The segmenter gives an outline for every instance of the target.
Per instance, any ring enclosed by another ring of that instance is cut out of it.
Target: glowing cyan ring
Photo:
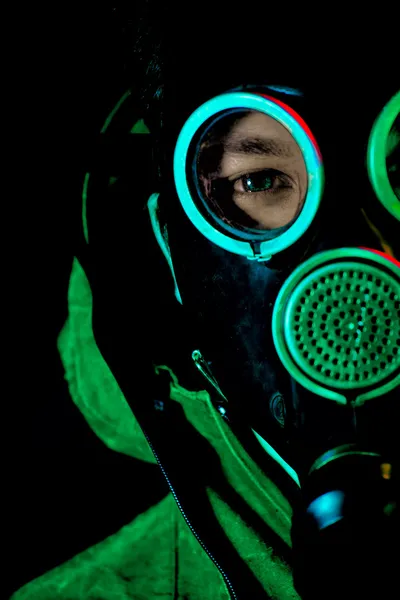
[[[400,91],[394,95],[379,115],[374,124],[369,139],[367,154],[367,165],[369,177],[373,188],[377,197],[381,203],[391,215],[400,220],[400,201],[396,196],[390,182],[387,171],[386,162],[386,149],[387,139],[396,117],[400,111]]]
[[[301,123],[301,119],[290,108],[290,113],[280,104],[263,96],[244,92],[231,92],[216,97],[201,105],[189,118],[184,125],[178,138],[174,155],[174,173],[175,183],[179,199],[186,214],[193,224],[207,239],[226,250],[246,257],[250,259],[267,260],[277,253],[289,247],[295,242],[306,232],[313,220],[318,209],[322,195],[324,176],[322,162],[318,148],[312,140]],[[255,255],[250,242],[237,240],[215,229],[213,225],[206,220],[199,210],[191,195],[186,176],[186,171],[189,148],[193,138],[203,124],[217,113],[236,108],[240,108],[262,112],[272,117],[288,129],[302,151],[308,175],[308,182],[307,193],[303,208],[297,219],[289,229],[276,238],[260,242],[260,254]]]

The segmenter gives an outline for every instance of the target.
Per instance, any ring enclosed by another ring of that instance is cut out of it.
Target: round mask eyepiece
[[[368,143],[367,156],[367,166],[370,182],[378,199],[384,208],[395,218],[400,222],[400,90],[389,101],[378,116],[372,128]]]
[[[178,197],[187,216],[194,225],[207,239],[226,250],[256,260],[268,260],[274,255],[295,243],[308,229],[316,214],[321,200],[323,185],[323,172],[321,155],[312,134],[300,116],[282,102],[261,94],[246,92],[229,92],[212,99],[198,108],[185,123],[177,141],[174,157],[174,176]]]

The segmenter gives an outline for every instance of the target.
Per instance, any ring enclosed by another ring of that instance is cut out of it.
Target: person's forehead
[[[289,157],[293,155],[294,147],[296,143],[289,130],[272,117],[263,113],[255,111],[250,112],[238,119],[223,138],[224,147],[226,152],[243,155],[262,156],[270,155],[284,157]]]

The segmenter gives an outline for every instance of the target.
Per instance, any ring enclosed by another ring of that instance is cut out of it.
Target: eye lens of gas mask
[[[300,148],[286,128],[268,115],[255,111],[233,111],[229,113],[220,115],[207,127],[197,143],[193,165],[193,181],[197,194],[206,212],[220,229],[238,237],[244,234],[261,238],[276,237],[297,218],[303,206],[307,189],[307,171]]]
[[[184,126],[177,142],[174,159],[174,169],[176,188],[183,207],[192,223],[210,240],[225,249],[250,259],[267,260],[277,252],[292,245],[307,230],[317,211],[321,199],[323,184],[323,169],[319,150],[306,124],[289,106],[266,96],[252,93],[231,92],[210,100],[193,113]]]
[[[367,162],[369,177],[377,198],[390,215],[400,221],[400,92],[398,92],[387,104],[378,116],[371,131],[368,147]]]

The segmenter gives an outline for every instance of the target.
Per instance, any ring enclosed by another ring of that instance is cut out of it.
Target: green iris
[[[243,177],[243,186],[246,192],[259,192],[267,190],[273,188],[273,183],[277,176],[265,171],[260,172],[254,173],[247,175]]]

